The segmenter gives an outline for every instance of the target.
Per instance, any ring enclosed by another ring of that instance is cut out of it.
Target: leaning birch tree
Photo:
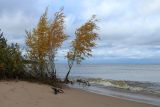
[[[69,52],[68,51],[66,58],[67,56],[68,64],[68,71],[64,80],[67,84],[69,81],[68,77],[74,64],[74,62],[77,62],[77,64],[80,64],[83,59],[84,61],[84,59],[92,56],[92,50],[96,45],[95,41],[98,39],[98,33],[96,33],[96,29],[97,31],[98,29],[96,22],[99,20],[97,20],[95,15],[93,15],[90,20],[89,20],[83,25],[75,31],[75,38],[72,42],[71,48]]]

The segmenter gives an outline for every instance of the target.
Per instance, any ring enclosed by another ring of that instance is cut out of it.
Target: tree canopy
[[[92,57],[92,48],[96,46],[95,40],[99,39],[98,38],[98,33],[97,35],[96,30],[98,30],[97,24],[95,23],[99,20],[97,20],[95,15],[93,15],[90,20],[89,20],[83,25],[78,28],[75,32],[75,38],[72,42],[71,44],[71,48],[69,52],[67,53],[68,65],[69,69],[65,79],[66,83],[68,80],[68,76],[75,61],[79,64],[80,64],[80,62],[86,58],[90,57],[91,55]]]
[[[1,72],[0,78],[20,78],[22,77],[24,73],[24,69],[23,58],[18,44],[13,44],[13,43],[10,45],[7,44],[7,40],[4,37],[2,31],[0,34],[0,62],[1,70],[0,74]]]
[[[58,48],[60,48],[62,44],[67,38],[66,34],[64,32],[64,17],[63,9],[62,9],[54,14],[54,19],[53,19],[50,21],[48,21],[47,14],[47,8],[45,12],[42,16],[41,15],[38,25],[32,30],[34,31],[30,32],[26,31],[27,36],[26,39],[26,43],[28,47],[28,51],[27,49],[28,55],[30,60],[38,62],[37,68],[37,71],[40,71],[40,75],[43,76],[44,76],[44,71],[47,70],[48,72],[48,73],[52,74],[53,77],[56,76],[56,70],[55,63],[55,59]]]
[[[22,56],[22,54],[20,50],[20,46],[17,43],[13,44],[8,44],[7,41],[3,35],[3,34],[0,30],[0,79],[3,78],[14,78],[12,79],[19,78],[30,78],[34,79],[43,80],[48,83],[53,85],[53,81],[58,81],[56,72],[56,63],[55,59],[57,55],[58,50],[60,49],[63,44],[68,38],[67,34],[65,32],[64,22],[65,20],[65,16],[62,7],[62,9],[55,13],[53,18],[49,19],[48,16],[48,9],[45,10],[45,11],[40,18],[37,25],[30,31],[26,31],[26,37],[25,41],[27,46],[26,53],[27,51],[26,57]],[[79,65],[83,59],[84,60],[92,56],[92,50],[96,45],[95,41],[99,38],[98,37],[97,29],[98,31],[97,22],[98,21],[95,15],[94,14],[91,18],[77,29],[75,31],[75,38],[71,43],[71,47],[65,56],[66,56],[68,64],[68,68],[69,68],[65,78],[65,82],[69,81],[68,80],[68,77],[73,66],[75,62]]]

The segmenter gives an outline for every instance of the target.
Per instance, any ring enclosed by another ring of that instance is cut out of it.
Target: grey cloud
[[[136,59],[155,58],[160,57],[160,53],[159,49],[160,43],[160,10],[160,1],[158,0],[144,0],[138,1],[140,0],[104,0],[100,1],[92,0],[94,1],[88,0],[89,1],[82,0],[83,4],[82,2],[85,11],[80,12],[78,16],[82,16],[84,22],[85,19],[89,18],[92,14],[96,14],[100,20],[98,24],[100,28],[99,35],[101,39],[100,41],[97,41],[98,46],[94,49],[93,54],[94,52],[95,59],[102,58],[100,59],[109,58],[121,58],[125,59],[127,58]],[[77,21],[77,16],[73,16],[75,21],[76,19]],[[75,28],[75,25],[69,25],[73,28]]]
[[[51,3],[52,0],[46,0],[48,1],[40,0],[10,0],[12,1],[4,0],[0,0],[0,27],[4,33],[7,38],[9,42],[17,42],[21,44],[24,44],[25,32],[25,30],[31,30],[36,24],[39,18],[39,17],[47,6]]]
[[[48,6],[55,0],[1,0],[0,3],[0,13],[5,12],[10,12],[10,13],[18,11],[22,11],[27,14],[32,14],[37,15],[37,13],[41,12],[39,11],[46,8],[46,6]]]
[[[30,30],[34,26],[36,25],[38,18],[44,10],[46,6],[50,5],[53,1],[53,10],[58,10],[59,7],[64,6],[66,17],[65,22],[66,28],[65,32],[70,36],[70,40],[68,40],[59,52],[58,58],[62,59],[61,57],[65,55],[67,51],[67,46],[69,46],[69,42],[74,38],[74,30],[86,21],[91,15],[96,14],[99,19],[98,26],[101,28],[98,32],[101,39],[97,41],[97,46],[93,52],[94,56],[92,60],[100,58],[101,59],[109,59],[120,58],[124,59],[128,58],[139,59],[152,58],[160,57],[160,15],[160,0],[100,0],[102,1],[96,0],[83,0],[79,1],[71,0],[58,1],[54,0],[11,0],[12,1],[4,0],[0,0],[0,28],[6,32],[7,38],[12,42],[18,41],[22,44],[24,43],[24,38],[25,34],[24,30],[26,29]]]

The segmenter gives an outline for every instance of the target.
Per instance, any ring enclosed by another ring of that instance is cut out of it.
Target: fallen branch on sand
[[[62,93],[64,93],[63,89],[56,87],[51,87],[54,91],[55,94]]]

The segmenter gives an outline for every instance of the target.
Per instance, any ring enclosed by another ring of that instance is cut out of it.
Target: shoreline
[[[118,93],[118,95],[116,94],[112,95],[114,94],[110,95],[112,94],[108,95],[110,94],[104,94],[104,92],[89,90],[81,89],[72,87],[73,89],[85,91],[91,93],[100,95],[108,97],[112,97],[118,99],[129,101],[133,101],[134,102],[147,104],[151,105],[160,106],[160,104],[159,99],[157,102],[157,100],[152,102],[151,99],[154,98],[154,99],[159,97],[152,96],[149,96],[141,93],[137,93],[133,92],[135,93],[127,92],[116,91],[110,90],[110,92],[114,93],[112,92]],[[148,98],[142,99],[138,96],[142,96],[141,97],[143,96],[143,98],[145,97],[149,97]],[[147,101],[146,99],[147,99],[149,100]],[[121,95],[124,94],[126,95]],[[127,95],[129,96],[126,96]]]
[[[109,86],[105,86],[100,84],[90,83],[90,86],[86,86],[82,84],[79,84],[75,82],[73,85],[68,85],[72,88],[83,90],[85,91],[94,93],[102,95],[109,96],[122,99],[131,101],[135,101],[137,102],[149,104],[156,105],[160,106],[160,98],[159,94],[156,94],[152,92],[153,93],[149,93],[149,91],[143,91],[145,90],[138,91],[122,88],[118,88]]]
[[[43,106],[50,107],[84,107],[82,106],[89,107],[159,107],[159,106],[131,101],[113,97],[104,95],[96,94],[97,93],[88,92],[83,90],[71,88],[65,88],[63,94],[54,95],[54,92],[49,85],[33,83],[29,82],[21,81],[15,82],[17,81],[0,81],[0,100],[1,106],[6,107],[12,106],[13,107],[38,107],[45,107]]]
[[[93,92],[79,89],[73,88],[70,89],[73,91],[79,91],[81,93],[90,94],[91,95],[103,97],[109,99],[110,99],[111,103],[113,100],[115,102],[116,100],[118,104],[120,102],[124,102],[127,104],[122,104],[122,106],[121,105],[117,106],[119,105],[115,106],[112,107],[142,107],[144,106],[142,105],[146,105],[144,107],[156,107],[160,107],[159,105],[155,105],[146,103],[139,101],[140,102],[136,101],[132,100],[133,99],[128,99],[121,97],[122,98],[114,96],[109,96],[101,94],[100,94]],[[130,104],[132,105],[127,105]]]

